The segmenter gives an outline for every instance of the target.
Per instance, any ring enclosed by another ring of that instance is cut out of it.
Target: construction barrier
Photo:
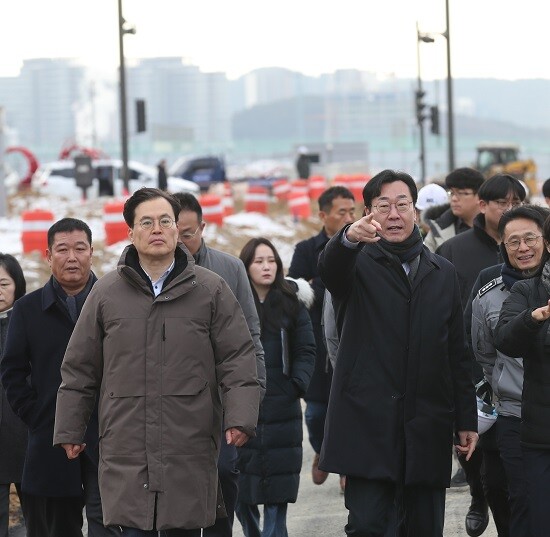
[[[123,216],[124,202],[112,202],[104,204],[104,214],[103,218],[104,222],[105,238],[105,244],[109,246],[118,242],[123,241],[128,239],[128,226],[125,222]]]
[[[264,214],[267,214],[268,210],[268,204],[269,200],[268,189],[263,186],[249,186],[247,192],[245,196],[245,212],[256,212]]]
[[[22,233],[21,237],[24,253],[29,253],[33,251],[40,251],[44,257],[48,248],[47,237],[47,231],[54,222],[54,216],[52,212],[44,210],[37,209],[32,211],[24,211],[22,214]]]
[[[366,184],[371,178],[369,175],[363,174],[357,174],[351,175],[348,179],[348,187],[353,194],[357,202],[361,202],[363,199],[363,190]]]
[[[272,190],[274,195],[278,201],[283,201],[287,199],[290,189],[290,185],[287,179],[280,179],[273,182]]]
[[[231,184],[228,182],[224,182],[224,191],[222,203],[223,207],[223,213],[224,217],[230,216],[230,215],[234,214],[234,199]]]
[[[288,195],[288,205],[290,214],[296,219],[303,219],[311,217],[311,209],[309,196],[299,190],[291,190]]]
[[[199,201],[203,214],[203,220],[207,222],[222,226],[224,217],[224,207],[222,199],[220,196],[212,194],[207,194],[200,196]]]
[[[290,192],[297,192],[306,196],[309,196],[309,189],[308,180],[297,179],[290,182]]]
[[[327,186],[327,182],[324,176],[311,176],[308,181],[308,188],[309,198],[314,201],[318,200],[321,194],[326,190]]]

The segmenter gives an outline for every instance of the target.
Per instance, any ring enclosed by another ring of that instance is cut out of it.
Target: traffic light
[[[438,135],[440,134],[439,110],[437,105],[430,107],[431,130],[431,133]]]
[[[135,104],[136,102],[136,107],[137,129],[137,133],[146,132],[146,121],[145,104],[145,100],[141,99],[136,99]]]
[[[416,90],[415,94],[416,114],[418,123],[421,124],[424,118],[423,111],[426,105],[423,100],[426,94],[426,92],[422,90]]]

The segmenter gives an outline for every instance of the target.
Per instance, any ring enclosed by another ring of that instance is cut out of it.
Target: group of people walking
[[[297,245],[287,275],[277,249],[267,237],[252,238],[237,258],[206,245],[202,210],[195,196],[144,187],[128,198],[123,209],[129,240],[116,269],[97,280],[92,270],[92,231],[84,221],[65,217],[49,228],[47,257],[52,276],[42,288],[25,295],[25,277],[14,256],[0,254],[0,303],[2,402],[0,418],[0,537],[7,535],[9,485],[16,483],[29,537],[82,536],[82,508],[86,509],[89,536],[231,536],[235,513],[247,537],[287,537],[287,505],[297,500],[302,459],[302,397],[309,440],[314,450],[312,481],[321,486],[330,472],[338,474],[349,518],[344,533],[354,537],[401,535],[443,536],[446,488],[450,485],[453,448],[465,472],[473,500],[466,516],[467,535],[481,535],[487,526],[490,507],[500,536],[542,536],[550,524],[546,503],[550,467],[545,418],[550,396],[546,336],[550,322],[549,210],[524,204],[526,193],[520,182],[504,174],[485,181],[476,171],[462,168],[446,177],[450,204],[432,219],[424,210],[425,238],[417,224],[417,186],[409,174],[384,169],[364,186],[364,213],[357,219],[355,198],[345,187],[331,187],[319,197],[320,233]],[[495,425],[478,440],[476,387],[483,380],[491,386],[498,415]]]

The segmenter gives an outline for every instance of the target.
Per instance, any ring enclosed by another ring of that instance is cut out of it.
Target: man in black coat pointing
[[[456,449],[464,456],[470,458],[478,440],[476,404],[470,364],[466,351],[458,281],[453,265],[424,247],[415,219],[416,186],[409,174],[385,170],[369,181],[363,191],[366,216],[337,233],[328,243],[321,255],[319,265],[321,277],[333,297],[340,336],[340,343],[331,391],[320,465],[321,470],[347,475],[345,502],[349,512],[346,534],[361,537],[384,535],[393,505],[397,504],[397,519],[405,534],[426,537],[442,537],[445,505],[445,488],[449,486],[451,470],[451,448],[454,429],[460,438]]]

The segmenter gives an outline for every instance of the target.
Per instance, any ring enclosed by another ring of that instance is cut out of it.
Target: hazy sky
[[[416,75],[416,20],[423,32],[442,32],[445,28],[445,0],[233,0],[123,0],[124,16],[129,23],[136,26],[137,34],[124,37],[126,57],[182,56],[205,71],[224,71],[233,79],[255,68],[279,66],[315,75],[341,68],[353,68],[404,77]],[[450,0],[452,67],[454,77],[550,78],[547,1],[543,0]],[[0,9],[0,76],[16,75],[24,59],[43,57],[71,57],[90,67],[112,71],[118,63],[117,0],[6,0]],[[421,44],[422,75],[426,78],[444,78],[446,74],[446,51],[444,38],[440,37],[432,44]]]

